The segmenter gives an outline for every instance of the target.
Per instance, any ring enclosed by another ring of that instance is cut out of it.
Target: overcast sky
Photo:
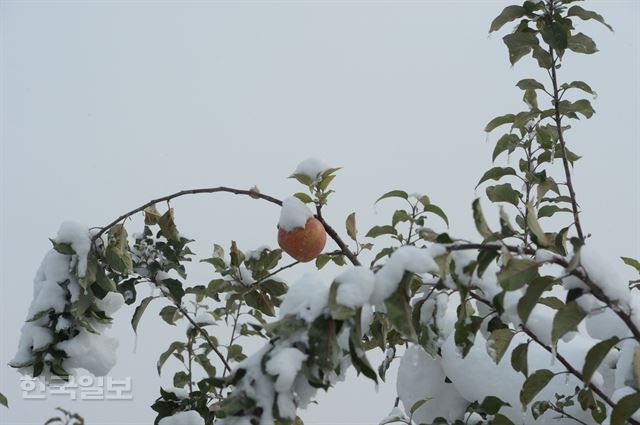
[[[123,212],[160,195],[187,188],[223,185],[248,188],[255,184],[264,192],[281,198],[300,189],[294,181],[286,179],[299,161],[312,155],[342,168],[333,184],[337,191],[326,211],[327,219],[341,229],[346,215],[356,210],[361,231],[388,219],[394,205],[374,207],[373,202],[381,193],[398,188],[426,193],[449,214],[452,234],[475,239],[470,209],[476,181],[489,166],[495,135],[487,139],[482,128],[492,117],[524,108],[514,84],[521,78],[545,76],[526,60],[512,68],[500,36],[487,36],[490,21],[509,1],[278,1],[190,1],[49,1],[2,1],[0,6],[1,116],[0,391],[9,397],[11,409],[0,408],[2,424],[41,424],[58,404],[85,415],[90,425],[149,424],[154,416],[148,405],[159,395],[155,359],[184,329],[171,329],[157,317],[158,305],[142,319],[137,345],[129,324],[133,308],[121,309],[111,332],[120,338],[119,362],[112,372],[114,378],[133,377],[134,401],[74,403],[60,395],[45,402],[20,400],[19,375],[5,364],[13,357],[31,297],[33,276],[61,221],[72,219],[92,226],[105,224]],[[596,40],[601,52],[591,57],[570,55],[558,74],[561,80],[586,80],[598,93],[593,120],[577,122],[567,136],[570,148],[585,157],[576,164],[575,181],[584,228],[605,258],[620,266],[621,275],[632,277],[617,259],[620,255],[640,257],[640,102],[640,1],[607,1],[586,3],[604,15],[617,32],[611,33],[597,23],[576,23]],[[250,199],[208,195],[173,202],[180,231],[197,239],[195,252],[207,256],[214,242],[227,246],[232,238],[244,249],[276,244],[277,208]],[[395,394],[392,382],[376,390],[368,380],[351,377],[301,415],[307,424],[375,424],[392,408]],[[203,283],[212,277],[209,269],[195,265],[190,283]],[[290,279],[310,268],[299,267],[287,273]],[[329,280],[335,269],[323,272]]]

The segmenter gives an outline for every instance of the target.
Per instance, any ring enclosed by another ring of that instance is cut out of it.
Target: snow
[[[436,417],[443,417],[451,422],[462,418],[469,402],[462,397],[452,383],[445,382],[445,374],[439,360],[432,357],[421,347],[415,345],[407,349],[400,362],[397,380],[397,392],[407,412],[418,400],[430,399],[416,410],[413,416],[414,423],[432,423]]]
[[[407,271],[415,273],[437,273],[438,267],[431,254],[428,250],[419,248],[412,246],[403,246],[395,251],[383,267],[378,272],[375,276],[375,283],[373,292],[371,298],[371,303],[375,305],[382,303],[397,290],[399,284],[405,272]]]
[[[580,250],[580,262],[586,271],[589,277],[598,287],[602,289],[606,296],[611,300],[618,303],[622,307],[629,310],[631,296],[628,282],[621,278],[615,269],[614,269],[602,260],[602,255],[597,252],[591,245],[585,245]]]
[[[124,304],[124,297],[118,292],[108,292],[103,299],[96,299],[96,305],[109,316],[110,316],[121,308]]]
[[[350,269],[340,274],[335,280],[339,285],[337,289],[336,301],[340,304],[349,307],[359,308],[368,303],[374,288],[375,277],[373,272],[369,269],[364,267],[358,266]]]
[[[179,399],[183,400],[189,398],[189,390],[186,388],[180,388],[171,386],[169,387],[163,387],[164,391],[172,393]]]
[[[267,245],[262,245],[260,246],[254,250],[249,250],[244,253],[246,258],[244,259],[249,260],[253,259],[258,260],[263,251],[267,250],[271,250],[271,248]]]
[[[397,423],[402,422],[407,423],[408,419],[402,410],[398,407],[394,407],[385,418],[382,419],[379,423],[379,425],[384,425],[392,423]]]
[[[91,246],[91,238],[88,227],[77,222],[67,221],[61,225],[55,238],[56,242],[70,244],[77,256],[78,266],[78,276],[83,277],[86,271],[88,254]]]
[[[299,163],[294,172],[293,175],[303,175],[308,177],[316,183],[319,179],[319,178],[325,171],[329,169],[329,166],[322,161],[318,159],[314,158],[308,158]]]
[[[200,326],[215,325],[216,323],[211,314],[204,312],[200,312],[194,317],[194,321]]]
[[[307,355],[294,348],[285,348],[271,354],[270,360],[266,362],[266,369],[269,374],[277,377],[274,387],[277,392],[282,392],[290,390],[297,374],[300,370],[303,361],[306,359]]]
[[[116,363],[116,350],[118,346],[118,340],[103,334],[95,334],[82,329],[79,334],[72,339],[55,344],[57,349],[65,351],[68,357],[63,362],[63,366],[66,370],[80,368],[87,370],[95,376],[106,376]]]
[[[312,212],[304,203],[294,196],[290,196],[283,200],[278,227],[287,231],[292,231],[298,228],[304,228],[307,220],[313,216]]]
[[[190,411],[179,412],[171,416],[163,418],[159,421],[158,425],[204,425],[205,423],[204,419],[200,415],[197,411],[190,410]]]
[[[330,287],[324,279],[321,279],[317,273],[307,273],[292,284],[289,290],[284,296],[282,304],[280,308],[280,317],[284,317],[288,315],[295,315],[309,322],[315,320],[323,311],[327,307],[329,291]]]

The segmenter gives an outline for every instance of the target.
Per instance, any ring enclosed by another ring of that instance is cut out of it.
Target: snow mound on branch
[[[266,369],[269,374],[277,377],[274,387],[276,391],[280,392],[289,391],[301,367],[303,361],[306,359],[307,355],[296,349],[287,347],[289,348],[284,348],[273,354],[266,364]]]
[[[279,312],[281,318],[290,315],[296,315],[310,323],[319,316],[327,306],[330,286],[316,274],[307,273],[292,284],[289,290],[285,295]]]
[[[517,424],[529,424],[538,423],[560,425],[576,424],[574,420],[567,419],[556,419],[556,412],[548,412],[535,421],[529,408],[524,417],[519,398],[519,391],[524,381],[524,376],[511,368],[508,364],[512,351],[521,343],[527,342],[527,336],[520,334],[515,335],[500,363],[496,365],[487,352],[486,348],[486,339],[479,332],[474,344],[466,357],[462,358],[455,344],[453,334],[441,348],[441,363],[444,373],[452,382],[459,393],[468,401],[482,401],[486,396],[493,395],[510,404],[512,407],[505,407],[499,411]],[[570,343],[558,342],[558,350],[572,365],[581,370],[585,355],[597,341],[578,334]],[[556,372],[566,371],[558,361],[553,360],[550,354],[535,343],[530,343],[529,348],[529,373],[542,368]],[[573,394],[575,386],[580,386],[580,382],[572,376],[554,378],[533,400],[554,400],[554,394]],[[581,410],[579,406],[568,407],[568,412],[588,424],[597,425],[588,413]],[[598,371],[594,376],[594,381],[600,385],[603,378]]]
[[[105,376],[115,364],[118,341],[102,333],[111,325],[91,318],[82,317],[83,323],[76,318],[77,308],[73,303],[78,300],[83,291],[78,282],[79,276],[84,276],[91,242],[89,231],[85,226],[71,222],[64,222],[61,226],[54,242],[68,244],[73,248],[75,255],[64,255],[52,249],[46,253],[34,279],[33,299],[28,310],[27,322],[23,325],[16,355],[10,364],[24,374],[34,374],[34,364],[45,364],[43,375],[48,376],[51,372],[46,361],[56,358],[67,372],[73,373],[74,369],[81,368],[97,376]],[[118,293],[109,293],[102,299],[94,299],[96,309],[104,312],[107,317],[119,309],[124,303],[123,297]],[[84,326],[94,330],[99,333],[90,333]],[[59,351],[64,351],[61,358]]]
[[[177,413],[171,416],[163,418],[159,421],[159,425],[204,425],[205,423],[204,419],[200,415],[197,411],[191,410]]]
[[[378,272],[375,276],[375,283],[373,292],[371,298],[371,303],[375,305],[381,303],[395,292],[405,272],[407,271],[419,274],[431,272],[436,274],[438,267],[430,251],[426,249],[422,249],[412,246],[403,246],[395,251],[384,266]]]
[[[329,166],[322,161],[316,158],[307,158],[298,164],[293,174],[294,175],[303,175],[308,177],[315,182],[325,171],[329,169]]]
[[[89,231],[87,227],[79,223],[69,221],[62,223],[55,239],[57,243],[63,243],[70,244],[77,256],[78,266],[78,275],[82,277],[85,275],[87,264],[87,258],[91,244],[91,239]]]
[[[375,281],[374,273],[370,269],[359,266],[350,269],[340,274],[335,280],[339,283],[337,290],[336,301],[340,304],[349,307],[361,307],[368,303],[373,292]]]
[[[631,295],[628,283],[619,276],[618,272],[602,260],[602,255],[589,245],[585,245],[580,250],[580,262],[586,271],[589,277],[604,293],[608,298],[617,303],[627,311],[629,311]]]
[[[418,400],[429,400],[413,413],[413,420],[417,423],[431,423],[436,417],[443,417],[451,422],[462,418],[469,403],[460,394],[452,383],[445,382],[446,377],[439,360],[432,357],[421,346],[411,346],[405,353],[401,360],[398,372],[397,385],[397,392],[407,412]]]
[[[116,350],[118,346],[118,340],[112,337],[100,334],[94,334],[82,329],[78,335],[72,339],[58,343],[56,347],[61,350],[65,351],[69,357],[63,361],[63,366],[66,370],[81,368],[86,370],[97,376],[104,376],[112,369],[116,362]]]
[[[291,196],[284,199],[282,205],[278,226],[287,231],[291,231],[300,228],[304,228],[307,220],[313,216],[313,214],[305,204],[297,198],[293,196]]]

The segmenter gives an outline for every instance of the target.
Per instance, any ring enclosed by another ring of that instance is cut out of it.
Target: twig
[[[282,205],[282,201],[271,196],[263,194],[253,190],[248,190],[238,189],[221,186],[219,187],[193,189],[180,191],[175,193],[152,200],[120,216],[104,227],[92,237],[92,242],[99,238],[112,227],[129,217],[139,212],[143,211],[147,208],[161,202],[169,201],[173,199],[187,195],[191,195],[207,193],[225,192],[240,195],[250,196],[250,197],[264,200],[280,206]]]
[[[350,261],[353,265],[360,266],[361,264],[354,253],[349,249],[344,241],[340,237],[334,229],[326,222],[322,216],[321,210],[321,206],[317,205],[317,212],[316,217],[323,225],[327,233],[334,241],[338,246],[342,252]]]
[[[216,354],[221,360],[224,366],[227,371],[231,371],[231,368],[225,357],[216,346],[210,338],[207,332],[198,324],[195,321],[183,307],[178,303],[174,301],[174,304],[179,311],[184,315],[191,324],[204,338],[209,346]]]

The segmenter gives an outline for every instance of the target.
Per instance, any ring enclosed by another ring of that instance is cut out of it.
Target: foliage
[[[477,184],[485,186],[486,199],[500,210],[497,224],[485,217],[480,199],[473,201],[472,214],[481,242],[473,243],[448,233],[449,217],[428,196],[396,190],[383,194],[377,201],[397,205],[389,221],[372,227],[362,236],[353,212],[345,219],[345,231],[355,249],[351,248],[323,218],[338,168],[328,168],[313,177],[300,172],[292,176],[307,190],[293,195],[312,207],[338,249],[319,255],[314,263],[318,270],[330,262],[347,270],[328,285],[302,279],[291,287],[276,275],[298,263],[283,264],[281,250],[268,248],[246,251],[231,240],[228,250],[214,243],[210,257],[199,260],[212,266],[213,279],[204,284],[189,284],[186,265],[194,254],[176,224],[173,209],[160,210],[160,203],[190,193],[232,192],[280,205],[280,201],[259,191],[218,188],[185,191],[145,204],[92,234],[86,272],[78,270],[78,253],[69,245],[53,239],[53,248],[75,265],[70,280],[59,283],[68,293],[70,282],[78,282],[81,294],[61,311],[39,311],[30,321],[49,317],[54,339],[17,367],[29,369],[34,376],[44,373],[66,376],[65,355],[55,344],[76,338],[79,328],[96,333],[93,324],[111,322],[99,302],[109,293],[120,293],[127,304],[137,305],[131,322],[134,331],[141,331],[140,321],[150,303],[163,302],[159,317],[170,326],[187,323],[183,339],[171,342],[156,362],[159,375],[169,360],[183,367],[173,375],[174,389],[162,389],[152,408],[157,414],[156,423],[179,412],[197,411],[206,424],[300,424],[296,411],[309,403],[318,389],[329,390],[349,367],[375,382],[385,381],[388,368],[405,346],[419,345],[434,358],[442,357],[444,342],[450,334],[461,357],[468,356],[481,340],[497,365],[511,368],[524,376],[518,402],[537,420],[548,420],[547,412],[583,423],[571,413],[577,408],[589,414],[595,423],[639,423],[631,417],[640,407],[640,349],[635,348],[632,367],[636,381],[627,384],[630,392],[616,400],[594,378],[611,352],[619,353],[627,342],[639,345],[640,332],[631,310],[631,297],[637,295],[639,281],[631,281],[625,291],[613,291],[608,282],[601,281],[582,257],[590,243],[583,231],[571,173],[580,156],[567,147],[566,135],[572,122],[595,115],[589,97],[596,93],[585,81],[560,82],[558,72],[567,54],[596,54],[596,42],[574,27],[579,22],[592,20],[611,28],[600,15],[573,4],[575,0],[546,0],[509,6],[489,25],[492,33],[513,22],[516,26],[503,38],[512,65],[530,56],[548,78],[543,82],[529,76],[517,82],[525,108],[490,119],[485,132],[500,130],[491,159],[495,162],[507,154],[518,166],[497,165],[484,172]],[[585,322],[606,310],[623,323],[629,335],[600,340],[590,348],[581,365],[573,364],[558,351],[559,342],[571,339]],[[512,406],[494,395],[469,402],[462,419],[434,418],[432,424],[514,423],[504,411]],[[402,410],[397,407],[383,423],[416,423],[417,412],[431,408],[427,397]],[[560,375],[570,376],[579,383],[571,393],[557,393],[548,399],[539,396]],[[563,370],[532,367],[531,354],[534,347],[556,358]],[[143,231],[132,238],[123,225],[127,217],[144,212]],[[355,286],[371,290],[362,303],[344,297],[344,290],[356,275]],[[533,325],[541,310],[552,312],[551,331],[547,339]],[[247,338],[264,339],[264,346],[256,353],[245,353],[243,343]],[[209,329],[222,324],[231,327],[230,339],[221,342]],[[387,354],[382,364],[374,368],[366,353],[378,349]],[[442,326],[443,308],[455,310],[452,331]],[[560,216],[565,225],[550,230],[543,219]],[[139,299],[139,284],[155,288],[154,295]],[[75,325],[60,332],[56,325],[63,316]],[[623,261],[640,272],[639,261],[623,256]],[[370,252],[370,267],[362,267],[361,261]],[[297,287],[307,291],[307,299],[296,293]]]

